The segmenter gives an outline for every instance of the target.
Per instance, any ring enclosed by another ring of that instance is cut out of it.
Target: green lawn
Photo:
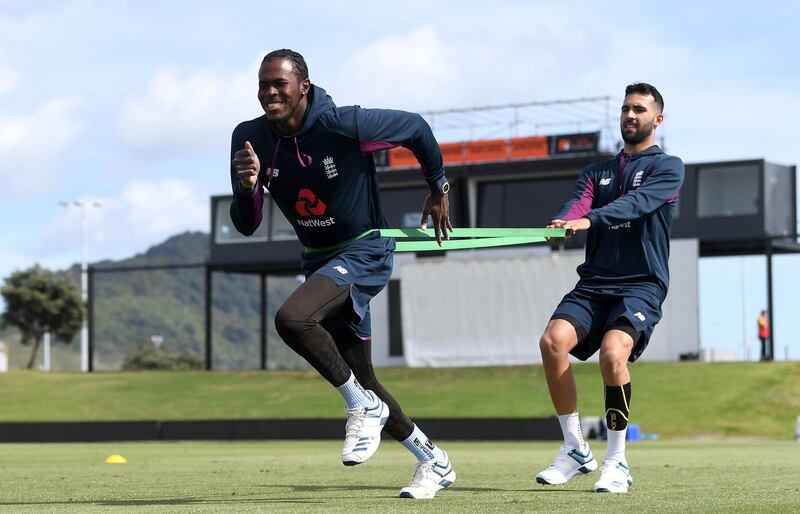
[[[431,501],[414,501],[395,497],[409,478],[414,459],[395,441],[386,441],[369,463],[346,469],[339,460],[340,442],[336,441],[276,442],[217,442],[0,445],[0,512],[194,512],[420,512],[434,509],[438,512],[676,512],[797,512],[800,507],[800,444],[793,442],[721,442],[645,441],[629,445],[628,457],[635,483],[627,496],[591,493],[596,474],[576,479],[564,486],[540,486],[533,481],[535,472],[547,465],[558,449],[555,443],[441,443],[450,455],[458,476],[456,483]],[[129,459],[127,464],[104,464],[105,457],[116,452]],[[598,457],[604,452],[604,444],[592,443]]]
[[[86,374],[63,372],[14,371],[0,374],[0,421],[147,420],[303,418],[343,418],[342,400],[314,371],[226,372],[110,372]],[[800,414],[800,362],[746,363],[683,363],[639,363],[632,365],[632,420],[645,432],[658,432],[662,438],[706,436],[715,437],[740,436],[788,440],[793,438],[796,417]],[[426,369],[397,368],[376,370],[379,377],[411,417],[545,417],[553,414],[541,366]],[[583,415],[603,415],[603,384],[596,364],[581,364],[574,367],[580,395],[579,409]]]

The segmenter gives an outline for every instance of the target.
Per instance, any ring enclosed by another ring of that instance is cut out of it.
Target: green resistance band
[[[441,247],[436,243],[434,229],[380,229],[381,236],[396,238],[396,251],[403,252],[438,251],[495,247],[545,242],[548,237],[565,237],[566,229],[536,228],[456,228],[450,235],[450,240],[441,239]],[[405,241],[401,239],[415,239],[412,241]]]

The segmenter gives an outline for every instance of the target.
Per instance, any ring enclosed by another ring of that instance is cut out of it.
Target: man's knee
[[[275,326],[276,330],[283,340],[288,343],[297,338],[302,336],[309,330],[313,329],[318,323],[310,319],[302,313],[284,303],[278,310],[275,316]]]
[[[620,333],[607,333],[601,345],[599,359],[601,368],[605,374],[609,374],[613,375],[621,371],[627,367],[627,363],[633,347],[633,342],[629,335],[616,331]]]
[[[577,345],[577,335],[575,329],[569,322],[559,319],[549,321],[545,331],[540,340],[540,350],[543,356],[556,356],[565,355]]]

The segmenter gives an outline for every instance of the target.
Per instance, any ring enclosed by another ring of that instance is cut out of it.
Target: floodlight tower
[[[81,296],[84,307],[88,301],[88,257],[87,228],[87,219],[86,212],[89,207],[101,208],[102,204],[96,201],[92,202],[80,200],[73,201],[60,201],[59,204],[66,208],[74,207],[80,209],[81,220],[80,231],[81,261]],[[89,368],[88,355],[88,329],[87,316],[84,314],[82,322],[81,333],[81,344],[80,348],[81,358],[81,372],[88,372]]]

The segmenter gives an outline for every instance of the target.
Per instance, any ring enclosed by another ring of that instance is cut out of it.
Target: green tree
[[[56,339],[69,344],[81,328],[84,312],[84,308],[79,292],[70,282],[58,278],[50,271],[36,265],[26,270],[17,271],[6,278],[0,292],[6,304],[6,311],[0,315],[0,327],[14,327],[20,331],[22,344],[27,345],[33,343],[33,349],[27,367],[32,369],[44,333],[49,331]]]

